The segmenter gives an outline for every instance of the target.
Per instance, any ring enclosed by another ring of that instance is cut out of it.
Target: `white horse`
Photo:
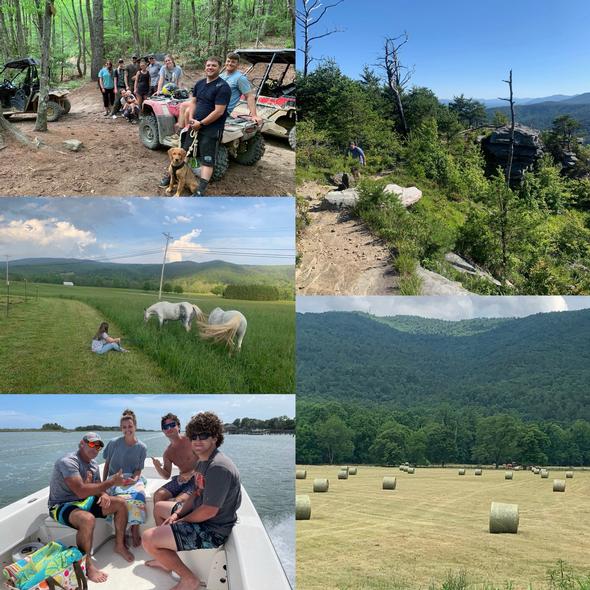
[[[211,339],[216,342],[224,342],[230,349],[240,352],[243,339],[245,335],[247,327],[247,321],[243,314],[236,310],[231,310],[225,311],[217,306],[209,315],[207,324],[199,319],[198,326],[201,337],[207,339]]]
[[[205,322],[207,319],[205,315],[197,306],[188,302],[172,303],[164,301],[153,304],[144,311],[144,320],[146,324],[152,315],[157,315],[159,320],[160,329],[166,320],[180,320],[187,332],[191,329],[192,320],[196,317],[199,322]]]

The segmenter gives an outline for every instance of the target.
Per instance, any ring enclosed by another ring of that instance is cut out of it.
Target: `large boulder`
[[[350,188],[349,189],[332,191],[325,195],[323,201],[323,206],[326,208],[336,209],[345,208],[354,208],[358,202],[359,196],[357,189]]]
[[[393,194],[397,195],[399,200],[404,207],[408,207],[419,201],[423,197],[422,191],[415,187],[402,187],[396,184],[387,184],[385,187],[383,192],[387,194]]]
[[[522,179],[525,171],[533,166],[544,153],[544,148],[539,131],[522,125],[516,125],[514,135],[514,148],[511,178],[515,182]],[[482,146],[486,159],[489,173],[494,174],[499,165],[504,171],[508,165],[510,150],[510,126],[505,126],[495,130],[492,134],[483,138]]]

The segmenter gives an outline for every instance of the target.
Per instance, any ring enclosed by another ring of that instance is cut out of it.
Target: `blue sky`
[[[433,296],[405,297],[401,296],[391,297],[328,297],[298,297],[296,302],[297,312],[304,313],[320,313],[330,311],[360,311],[379,316],[412,315],[428,318],[435,318],[447,320],[458,320],[485,317],[491,318],[512,317],[522,317],[538,313],[576,310],[590,308],[590,297],[536,296]]]
[[[201,411],[213,411],[225,422],[232,422],[237,418],[246,417],[264,419],[285,415],[295,417],[295,395],[289,395],[126,395],[8,395],[2,395],[2,406],[0,410],[0,428],[35,428],[49,422],[56,422],[68,428],[89,424],[116,425],[119,421],[122,411],[127,408],[133,409],[137,416],[139,427],[160,430],[160,417],[167,412],[176,413],[184,426],[191,416]]]
[[[317,58],[334,57],[344,73],[357,79],[364,65],[377,63],[385,37],[396,37],[406,31],[410,37],[401,54],[403,65],[416,66],[412,84],[430,87],[441,98],[451,98],[462,93],[475,98],[494,98],[506,96],[506,84],[502,83],[511,67],[513,71],[515,93],[517,97],[538,97],[556,94],[577,94],[590,91],[588,27],[590,20],[590,2],[583,0],[560,2],[552,0],[497,0],[493,3],[468,0],[451,0],[444,2],[429,0],[370,0],[360,3],[353,0],[346,0],[329,10],[312,31],[316,35],[337,27],[343,31],[315,41],[311,55]],[[335,0],[322,0],[323,5],[332,4]]]
[[[7,254],[11,260],[32,257],[56,257],[98,259],[105,261],[139,263],[161,263],[165,244],[164,231],[174,236],[169,245],[168,261],[192,260],[196,261],[223,260],[239,264],[293,264],[295,247],[294,228],[294,198],[160,198],[92,198],[74,197],[60,198],[0,198],[0,260],[4,260]]]

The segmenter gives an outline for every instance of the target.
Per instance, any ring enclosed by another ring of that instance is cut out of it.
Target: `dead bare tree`
[[[514,148],[515,120],[515,116],[513,92],[512,75],[512,70],[509,71],[509,80],[503,80],[503,82],[507,83],[509,87],[509,98],[501,98],[499,99],[510,103],[511,119],[509,154],[508,165],[505,171],[505,175],[507,186],[510,187],[512,167],[513,162]]]
[[[311,63],[314,59],[311,55],[311,46],[312,42],[319,39],[343,31],[337,27],[322,34],[313,35],[311,30],[325,15],[328,10],[343,2],[345,0],[338,0],[334,3],[325,5],[319,0],[303,0],[302,8],[296,10],[296,21],[302,32],[303,38],[303,48],[298,48],[303,54],[304,58],[303,77],[306,77]]]
[[[400,50],[408,41],[408,35],[405,31],[404,34],[393,38],[386,38],[384,44],[384,54],[377,64],[385,73],[387,84],[393,95],[395,105],[400,121],[403,132],[407,134],[409,130],[404,112],[402,100],[403,93],[409,82],[415,70],[403,65],[400,59]]]

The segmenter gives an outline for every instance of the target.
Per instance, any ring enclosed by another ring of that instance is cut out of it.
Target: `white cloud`
[[[203,230],[195,228],[188,233],[175,240],[170,244],[167,257],[169,262],[175,262],[190,259],[192,255],[206,253],[210,250],[195,241]]]
[[[61,254],[71,255],[73,249],[77,252],[83,252],[85,248],[97,242],[96,236],[90,231],[78,229],[75,225],[67,221],[62,221],[56,218],[40,219],[33,218],[16,220],[0,225],[0,243],[10,244],[12,250],[18,252],[30,252],[21,256],[32,255],[34,251],[38,254],[39,248],[45,248],[46,255],[55,256]]]
[[[401,297],[303,297],[297,299],[297,311],[302,313],[309,312],[319,313],[329,311],[360,311],[380,316],[407,315],[414,315],[427,318],[436,318],[448,320],[456,320],[480,317],[522,317],[538,313],[556,312],[590,307],[590,297],[567,298],[559,296],[500,296],[496,297],[466,296],[439,296]]]

